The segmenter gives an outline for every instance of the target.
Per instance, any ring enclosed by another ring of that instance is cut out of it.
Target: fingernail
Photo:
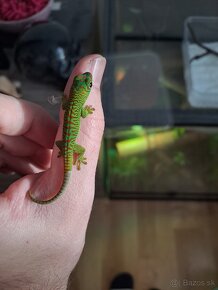
[[[92,60],[91,61],[91,65],[90,72],[92,73],[93,79],[93,83],[96,88],[100,88],[101,82],[105,68],[106,64],[106,59],[100,55],[98,56]]]

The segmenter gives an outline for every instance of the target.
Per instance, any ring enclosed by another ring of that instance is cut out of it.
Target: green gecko
[[[40,200],[33,197],[31,192],[29,190],[29,195],[31,200],[39,204],[47,204],[52,202],[55,200],[66,190],[68,182],[70,178],[72,170],[72,166],[76,165],[78,170],[80,170],[81,163],[87,164],[86,159],[84,156],[85,148],[76,143],[76,139],[78,135],[80,128],[80,117],[84,118],[90,114],[92,114],[95,109],[91,106],[84,106],[85,103],[90,93],[92,85],[92,77],[91,73],[87,72],[86,73],[80,74],[75,77],[71,88],[69,98],[64,95],[62,99],[62,108],[65,112],[64,113],[64,118],[63,127],[62,140],[56,141],[56,144],[59,149],[58,157],[63,157],[64,161],[64,176],[63,180],[62,185],[59,191],[55,196],[50,199],[46,200]]]

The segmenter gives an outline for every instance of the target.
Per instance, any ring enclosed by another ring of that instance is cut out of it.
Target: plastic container
[[[161,84],[162,72],[162,67],[159,57],[156,53],[149,51],[143,52],[135,52],[112,55],[107,57],[107,65],[105,73],[103,89],[103,105],[107,121],[107,127],[119,126],[140,125],[168,125],[172,123],[172,117],[170,109],[171,108],[166,88]]]
[[[200,108],[218,108],[218,37],[218,17],[190,17],[186,19],[184,26],[184,37],[183,46],[184,74],[189,102],[193,107]]]

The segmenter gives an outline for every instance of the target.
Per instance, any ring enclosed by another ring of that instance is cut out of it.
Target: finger
[[[98,55],[92,55],[82,59],[77,65],[74,70],[66,85],[65,94],[68,95],[73,82],[74,76],[86,72],[91,72],[93,76],[93,85],[87,104],[92,105],[95,109],[94,113],[86,118],[80,120],[81,124],[81,129],[76,142],[86,148],[86,154],[88,161],[88,165],[81,165],[82,169],[79,171],[73,168],[72,175],[72,180],[69,181],[68,188],[71,188],[76,193],[87,191],[88,186],[89,199],[91,203],[94,192],[94,180],[96,165],[97,163],[100,145],[104,127],[104,119],[100,95],[100,86],[106,62],[104,58]],[[62,182],[64,169],[63,164],[63,158],[57,158],[58,152],[58,148],[54,145],[51,170],[46,173],[46,177],[42,176],[31,189],[34,197],[41,200],[49,199],[57,193],[57,188],[59,189]],[[56,140],[62,140],[63,120],[63,112],[61,109],[60,118],[60,124]],[[71,191],[67,190],[64,195],[63,199],[69,204],[69,201],[78,197],[77,193],[73,196]],[[85,198],[82,194],[80,198]],[[47,191],[45,193],[45,186]],[[49,179],[49,185],[47,184]]]
[[[40,145],[30,140],[23,136],[9,136],[1,134],[0,135],[0,149],[14,156],[21,157],[27,157],[31,160],[30,161],[37,164],[43,168],[46,169],[50,166],[51,152],[51,150],[47,149],[46,149]]]
[[[0,151],[0,167],[5,167],[9,169],[14,172],[19,173],[17,174],[23,175],[41,172],[42,170],[43,169],[35,164],[31,163],[29,159],[27,158],[22,158],[14,156],[4,151]]]
[[[86,118],[80,121],[81,126],[80,133],[78,137],[81,138],[86,137],[82,135],[87,135],[91,136],[90,140],[96,141],[98,145],[101,140],[104,127],[104,117],[101,100],[100,92],[100,88],[104,70],[106,63],[106,59],[98,55],[88,56],[83,58],[81,62],[78,63],[70,77],[67,83],[64,93],[69,96],[70,89],[72,85],[74,77],[79,74],[83,73],[87,71],[91,72],[93,76],[93,84],[90,95],[85,105],[91,105],[95,110],[92,115],[90,115]],[[63,128],[59,128],[60,131]],[[88,130],[93,130],[92,132]],[[63,114],[63,111],[60,112]],[[63,118],[60,119],[63,121]]]
[[[57,125],[55,121],[51,117],[44,109],[37,105],[24,100],[16,99],[16,98],[0,94],[0,133],[11,136],[15,136],[22,135],[46,148],[52,148],[54,140],[57,130]]]
[[[32,141],[28,139],[23,136],[11,136],[0,134],[0,146],[1,150],[3,149],[9,153],[13,155],[23,157],[33,155],[39,148],[43,148],[41,146]]]

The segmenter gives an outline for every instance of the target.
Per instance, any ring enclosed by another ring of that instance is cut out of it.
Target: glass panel
[[[194,193],[198,194],[213,193],[217,193],[218,183],[218,150],[218,131],[211,132],[205,128],[192,129],[188,128],[154,128],[146,129],[140,126],[133,126],[127,129],[120,129],[112,130],[107,133],[107,158],[108,162],[107,167],[109,187],[114,196],[120,192],[125,192],[127,195],[131,193],[136,194],[153,193],[155,198],[155,193],[181,193],[185,194]]]

